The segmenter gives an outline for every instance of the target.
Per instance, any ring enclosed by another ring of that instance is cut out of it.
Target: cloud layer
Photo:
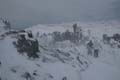
[[[113,0],[0,0],[0,17],[6,18],[10,20],[10,21],[15,24],[12,25],[20,27],[30,26],[34,24],[38,24],[39,23],[44,24],[55,23],[68,22],[80,20],[100,20],[109,19],[113,17],[111,8],[112,8],[111,2],[112,4]]]

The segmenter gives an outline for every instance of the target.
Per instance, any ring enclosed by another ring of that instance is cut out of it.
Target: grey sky
[[[67,22],[82,20],[98,20],[109,19],[113,17],[111,7],[112,9],[112,7],[111,3],[116,0],[0,0],[0,17],[5,18],[10,20],[14,26],[20,27],[31,26],[35,24],[41,23],[42,24],[56,23]]]

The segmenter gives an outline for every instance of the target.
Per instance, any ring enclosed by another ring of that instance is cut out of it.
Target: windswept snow
[[[95,48],[99,48],[100,52],[98,58],[95,58],[92,56],[87,55],[86,43],[81,43],[77,44],[77,45],[68,40],[67,40],[60,42],[53,43],[51,35],[48,34],[51,33],[55,31],[64,32],[68,29],[72,32],[73,32],[72,25],[74,23],[59,24],[61,25],[55,24],[57,25],[38,25],[24,30],[28,31],[31,30],[33,34],[35,39],[39,40],[39,46],[40,52],[38,53],[40,57],[41,58],[35,59],[28,59],[27,55],[22,55],[18,52],[16,47],[12,43],[17,40],[17,38],[10,35],[5,36],[5,38],[0,40],[0,63],[1,61],[0,68],[0,80],[120,80],[120,48],[116,47],[110,47],[110,46],[103,43],[102,39],[102,35],[105,34],[111,35],[115,33],[120,33],[120,24],[117,22],[113,21],[114,22],[99,22],[83,23],[77,22],[79,24],[77,25],[82,27],[84,36],[90,36],[90,39],[94,41],[95,45]],[[0,25],[0,31],[5,32],[5,31],[1,29],[3,26],[2,22]],[[36,36],[38,32],[39,32],[39,36]],[[44,33],[47,35],[43,35]]]
[[[93,62],[93,64],[89,66],[91,67],[87,68],[89,69],[87,70],[86,71],[82,73],[82,80],[119,80],[120,78],[120,68],[117,67],[112,65],[106,64],[102,62],[98,61],[94,61],[96,62]]]

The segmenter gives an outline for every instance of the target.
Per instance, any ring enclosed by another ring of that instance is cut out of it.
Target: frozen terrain
[[[87,52],[86,46],[87,40],[85,43],[84,41],[77,44],[77,45],[72,42],[68,40],[60,41],[54,43],[53,41],[52,34],[54,31],[62,32],[61,33],[66,31],[67,30],[73,32],[73,30],[72,26],[74,23],[55,24],[49,25],[37,25],[24,30],[27,31],[32,31],[34,37],[32,38],[28,38],[26,39],[33,40],[38,40],[40,53],[38,51],[39,58],[35,59],[31,58],[32,59],[28,58],[26,54],[21,55],[17,50],[13,43],[17,41],[18,38],[17,38],[19,34],[26,34],[24,33],[4,34],[7,32],[4,28],[4,25],[1,21],[0,25],[0,80],[120,80],[120,49],[115,45],[119,45],[120,43],[117,43],[111,47],[110,45],[106,44],[103,43],[102,36],[103,34],[107,34],[110,36],[116,33],[120,33],[120,26],[119,22],[115,21],[111,21],[107,22],[77,22],[78,26],[82,28],[84,37],[87,37],[94,42],[96,48],[99,48],[100,52],[99,53],[99,57],[96,58],[96,57],[88,55]],[[110,42],[114,44],[114,41]],[[1,35],[3,35],[5,36],[1,36]]]

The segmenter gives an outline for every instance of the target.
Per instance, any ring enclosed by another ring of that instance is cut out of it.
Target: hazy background
[[[108,20],[115,19],[119,20],[120,18],[120,0],[0,0],[0,17],[3,18],[10,20],[10,21],[15,28],[23,28],[31,26],[39,23],[42,24],[52,24],[65,22],[78,21],[86,21],[103,20]]]

